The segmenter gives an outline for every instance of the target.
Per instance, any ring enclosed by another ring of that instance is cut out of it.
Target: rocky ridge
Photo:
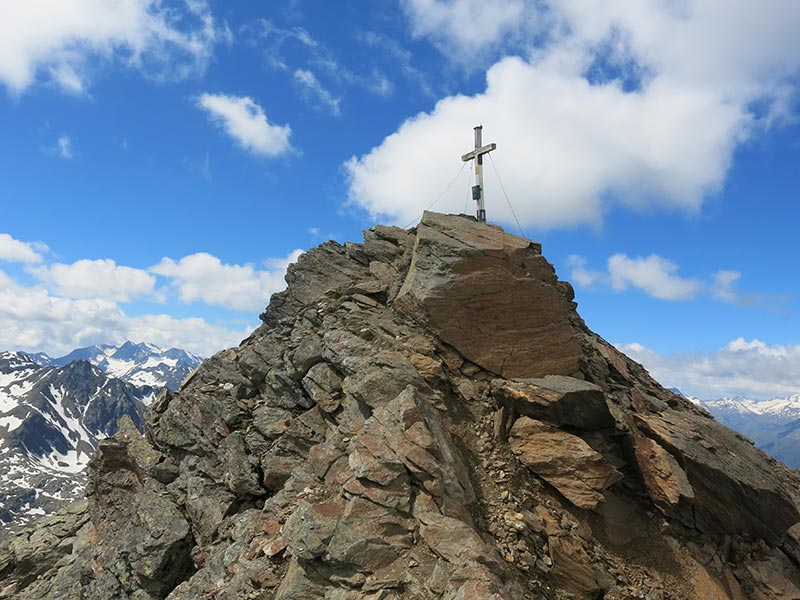
[[[658,385],[643,369],[589,330],[577,314],[571,285],[558,279],[536,244],[470,218],[426,213],[419,226],[409,231],[382,225],[366,231],[363,244],[328,242],[304,254],[287,273],[288,290],[273,296],[260,328],[238,347],[212,356],[174,395],[166,392],[150,407],[143,439],[128,420],[114,438],[101,442],[91,465],[87,501],[36,525],[0,548],[0,598],[262,599],[421,599],[460,600],[549,598],[744,599],[800,598],[800,478],[688,401]]]

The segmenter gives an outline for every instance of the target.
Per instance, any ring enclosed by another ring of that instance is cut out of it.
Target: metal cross
[[[475,149],[472,151],[462,156],[462,161],[466,162],[475,158],[476,160],[475,166],[476,184],[472,188],[473,199],[477,201],[478,207],[476,216],[479,222],[486,222],[486,213],[484,201],[483,170],[483,156],[496,149],[496,144],[494,143],[482,146],[482,125],[474,127],[474,139]]]

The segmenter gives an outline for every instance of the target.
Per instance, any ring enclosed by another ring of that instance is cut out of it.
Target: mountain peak
[[[174,391],[180,384],[202,361],[200,357],[181,349],[173,348],[166,350],[147,342],[136,343],[129,340],[119,345],[106,344],[90,346],[76,349],[64,356],[48,360],[47,365],[62,366],[77,360],[87,360],[101,369],[110,376],[119,378],[140,387],[146,387],[156,390],[166,387]]]
[[[377,226],[365,232],[363,244],[327,242],[305,253],[287,272],[288,289],[272,297],[260,327],[238,347],[211,356],[178,390],[153,402],[144,439],[129,430],[101,443],[91,465],[87,504],[29,539],[52,539],[65,550],[54,554],[45,543],[18,538],[5,554],[2,587],[19,599],[59,596],[65,590],[85,598],[132,597],[183,599],[212,596],[222,589],[228,597],[379,599],[673,598],[770,598],[800,594],[795,582],[800,554],[800,478],[684,398],[661,387],[643,368],[590,331],[577,313],[570,284],[560,281],[536,244],[465,216],[426,213],[414,230]]]

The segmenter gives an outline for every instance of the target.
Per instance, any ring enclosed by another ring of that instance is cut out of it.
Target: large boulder
[[[426,212],[417,230],[412,262],[395,304],[399,310],[431,326],[441,339],[454,347],[469,360],[491,372],[504,377],[541,377],[547,375],[574,375],[579,369],[580,349],[571,320],[573,304],[558,281],[552,266],[541,254],[541,247],[529,240],[505,233],[501,228],[466,219]]]
[[[511,429],[509,441],[511,449],[527,467],[554,487],[575,506],[586,509],[593,509],[604,500],[603,490],[623,477],[602,455],[595,451],[582,439],[545,423],[526,417],[520,417]]]
[[[495,379],[492,383],[492,393],[501,405],[514,410],[517,414],[547,421],[555,426],[568,426],[588,430],[601,429],[613,426],[615,422],[608,408],[603,391],[600,387],[587,381],[561,375],[549,375],[543,378],[513,379]]]

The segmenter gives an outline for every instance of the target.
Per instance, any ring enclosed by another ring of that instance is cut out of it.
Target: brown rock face
[[[800,482],[798,476],[651,379],[647,372],[588,329],[575,311],[570,285],[558,280],[536,244],[470,218],[426,213],[418,228],[408,231],[382,225],[365,232],[363,244],[328,242],[304,254],[287,274],[288,290],[272,297],[261,327],[239,346],[208,359],[176,394],[163,394],[151,407],[144,438],[128,426],[102,444],[91,466],[88,500],[0,545],[0,599],[51,600],[544,600],[771,600],[800,597]]]
[[[678,514],[695,527],[724,534],[744,533],[779,545],[791,527],[800,520],[797,498],[798,488],[795,480],[789,478],[747,440],[710,419],[702,418],[691,412],[669,410],[657,415],[634,415],[637,428],[648,437],[639,443],[654,452],[655,459],[644,459],[645,468],[641,468],[653,500],[659,505],[663,495],[672,500],[677,496],[692,500]],[[660,467],[671,472],[666,478],[649,475]],[[638,450],[638,457],[647,454],[647,450]]]
[[[411,316],[426,320],[442,340],[456,348],[464,357],[491,372],[506,377],[539,377],[547,375],[571,375],[577,373],[580,350],[570,320],[573,305],[557,282],[553,268],[541,255],[541,247],[533,242],[505,233],[502,229],[465,219],[454,219],[434,213],[427,213],[418,228],[409,272],[397,298],[396,306]]]
[[[541,422],[525,417],[520,417],[511,429],[509,442],[512,452],[519,457],[520,461],[543,479],[555,487],[562,495],[579,508],[594,509],[603,499],[602,491],[612,484],[621,479],[622,475],[613,468],[603,456],[596,452],[582,439]]]

